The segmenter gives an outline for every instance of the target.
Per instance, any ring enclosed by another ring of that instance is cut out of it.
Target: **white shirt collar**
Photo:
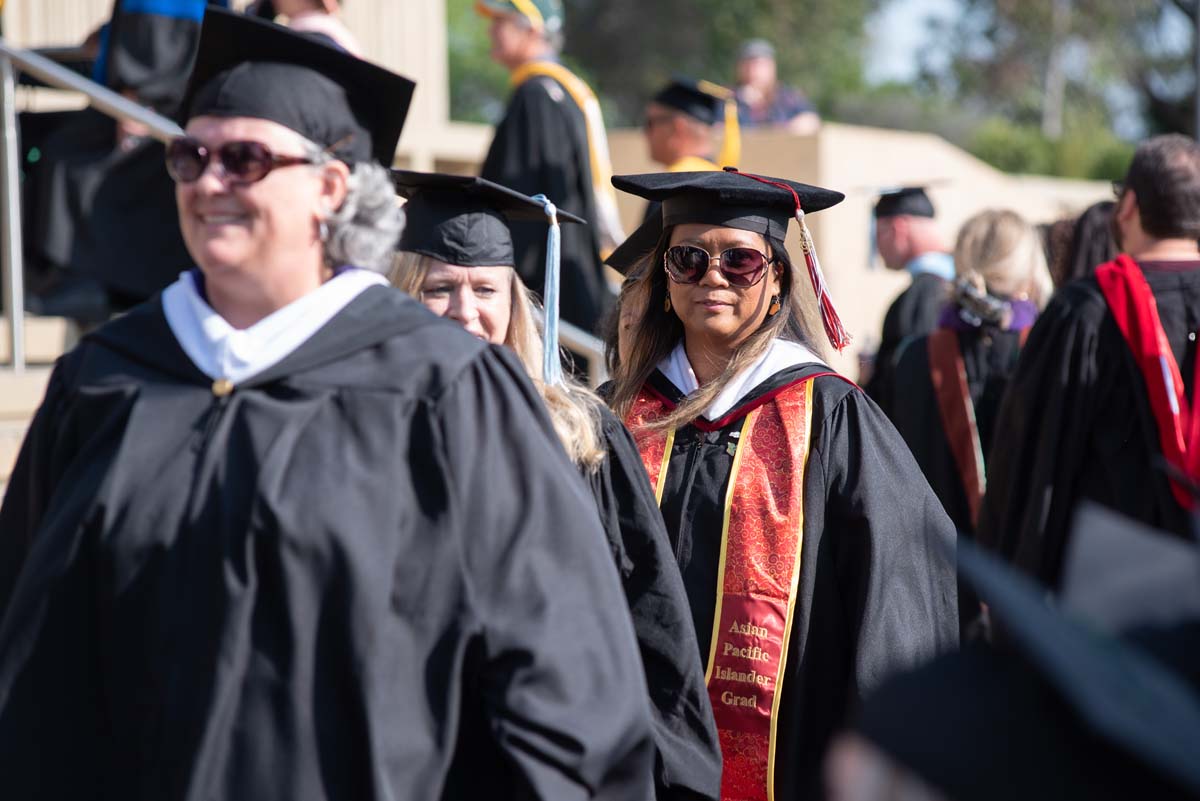
[[[710,421],[719,419],[733,409],[748,392],[780,371],[798,365],[815,363],[825,365],[822,359],[802,344],[776,338],[757,360],[734,377],[720,392],[703,416]],[[698,390],[698,382],[686,354],[682,338],[671,353],[658,365],[659,369],[684,396]]]
[[[213,379],[225,379],[238,384],[277,364],[297,349],[360,294],[372,286],[388,284],[382,275],[366,270],[352,269],[339,274],[316,289],[243,330],[235,329],[203,300],[192,273],[184,273],[162,293],[162,306],[169,326],[185,353],[201,372]]]

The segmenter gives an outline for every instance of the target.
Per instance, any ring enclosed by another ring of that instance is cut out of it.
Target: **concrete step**
[[[25,347],[27,364],[51,364],[61,355],[72,347],[78,339],[78,328],[73,322],[64,318],[30,316],[25,317]],[[11,358],[10,331],[7,318],[0,317],[0,364],[8,363]]]

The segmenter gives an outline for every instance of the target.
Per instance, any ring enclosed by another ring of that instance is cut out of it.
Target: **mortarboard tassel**
[[[544,293],[543,360],[543,380],[546,385],[563,384],[563,376],[561,360],[559,350],[559,331],[561,235],[556,206],[544,195],[533,195],[533,199],[541,203],[549,222]]]
[[[802,248],[811,283],[820,307],[823,323],[828,339],[835,349],[840,352],[851,342],[851,338],[835,308],[819,263],[814,241],[805,221],[805,215],[798,195],[791,186],[726,167],[726,172],[732,172],[754,180],[786,190],[792,195],[795,203],[795,218],[799,224]]]
[[[702,91],[723,101],[724,113],[723,125],[724,129],[722,143],[717,159],[719,167],[737,165],[741,159],[741,137],[736,96],[733,91],[718,84],[703,80],[698,80],[697,85]]]

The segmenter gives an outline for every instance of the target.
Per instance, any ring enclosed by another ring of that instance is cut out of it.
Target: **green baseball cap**
[[[562,30],[564,18],[561,0],[477,0],[475,7],[479,14],[489,18],[504,14],[514,14],[526,18],[534,29],[548,33],[556,33]]]

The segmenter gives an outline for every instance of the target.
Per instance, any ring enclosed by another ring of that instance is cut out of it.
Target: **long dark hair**
[[[1057,285],[1061,286],[1092,274],[1097,266],[1113,260],[1117,254],[1117,248],[1113,240],[1111,229],[1111,219],[1116,204],[1112,201],[1101,201],[1089,207],[1075,221],[1069,247],[1057,264],[1054,272]]]
[[[768,236],[767,242],[775,262],[779,265],[781,309],[778,313],[766,319],[758,330],[742,343],[719,376],[702,386],[668,415],[654,423],[654,428],[673,429],[689,423],[702,413],[726,384],[759,357],[776,338],[799,342],[825,358],[824,349],[817,345],[819,334],[823,334],[815,297],[807,282],[797,280],[797,271],[782,241]],[[648,293],[645,311],[634,329],[629,360],[616,366],[610,404],[619,417],[626,418],[644,384],[659,363],[669,355],[684,335],[683,326],[677,315],[664,307],[668,294],[667,276],[660,266],[670,242],[672,229],[668,226],[664,231],[645,270],[638,281]]]

